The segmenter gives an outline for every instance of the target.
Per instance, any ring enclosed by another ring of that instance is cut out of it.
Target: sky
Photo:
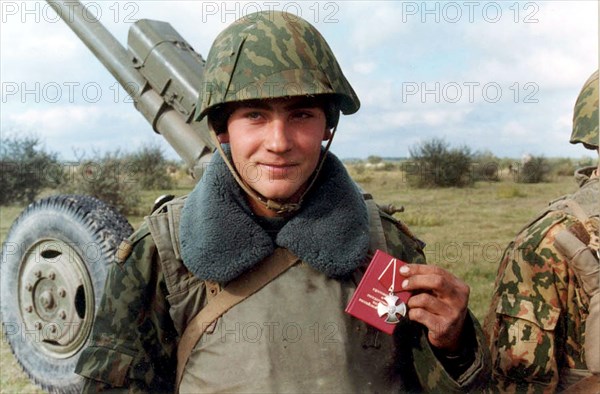
[[[83,1],[94,16],[126,47],[128,30],[136,20],[146,18],[169,22],[197,52],[206,57],[213,40],[219,32],[236,19],[256,11],[281,10],[301,16],[319,29],[332,48],[345,74],[361,100],[361,108],[357,114],[342,117],[331,150],[342,158],[365,158],[372,155],[387,157],[408,157],[410,148],[433,138],[442,138],[452,147],[467,146],[474,151],[488,151],[499,157],[519,158],[527,154],[549,157],[595,157],[592,152],[568,143],[575,100],[584,82],[598,67],[598,1],[294,1],[127,1]],[[85,46],[45,2],[0,0],[0,75],[2,91],[0,118],[2,136],[30,135],[39,137],[48,151],[57,152],[63,160],[77,159],[94,153],[118,150],[126,152],[148,144],[161,146],[169,158],[177,158],[176,153],[134,108],[127,94]]]

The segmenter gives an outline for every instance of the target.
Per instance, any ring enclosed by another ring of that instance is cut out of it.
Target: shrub
[[[172,189],[175,183],[168,173],[168,169],[171,164],[167,161],[161,148],[156,145],[144,145],[137,151],[127,156],[128,169],[138,182],[140,187],[147,190],[168,189]]]
[[[538,156],[530,156],[527,160],[523,162],[517,178],[517,182],[524,183],[538,183],[542,182],[547,181],[547,177],[550,172],[550,167],[547,161],[544,157]]]
[[[500,173],[501,165],[500,160],[489,151],[479,153],[475,154],[473,158],[473,176],[475,181],[491,181],[496,182],[500,180]]]
[[[465,146],[458,148],[449,149],[449,145],[443,140],[434,138],[409,149],[412,163],[407,166],[407,178],[410,184],[419,187],[461,187],[472,185],[473,181],[471,170],[473,155],[468,147]]]
[[[367,163],[371,164],[375,164],[382,163],[383,161],[383,159],[379,156],[373,155],[371,155],[367,157]]]
[[[577,168],[575,164],[573,163],[571,159],[567,158],[559,158],[552,164],[552,168],[554,173],[558,176],[573,176]]]
[[[140,202],[139,184],[129,169],[129,164],[124,155],[118,151],[101,154],[95,153],[92,158],[81,160],[78,166],[61,185],[61,193],[91,195],[113,206],[126,215],[137,213],[136,209]]]
[[[47,187],[54,187],[60,182],[62,170],[57,158],[57,153],[48,152],[41,146],[38,137],[25,136],[27,137],[7,137],[1,139],[0,154],[1,186],[0,191],[0,204],[4,205],[12,203],[31,203],[42,190]]]

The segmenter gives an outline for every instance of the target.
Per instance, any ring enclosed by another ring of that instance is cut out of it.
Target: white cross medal
[[[388,295],[384,297],[385,303],[381,302],[377,303],[377,312],[380,317],[385,317],[385,322],[389,324],[397,324],[400,320],[398,315],[405,317],[407,309],[405,303],[401,302],[397,305],[399,298],[394,295],[397,265],[397,261],[395,258],[390,260],[386,268],[378,278],[380,280],[393,263],[392,283],[388,289],[389,293]]]

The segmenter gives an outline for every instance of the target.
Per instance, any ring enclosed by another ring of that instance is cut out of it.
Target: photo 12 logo
[[[516,82],[504,87],[498,82],[485,82],[466,81],[462,82],[448,82],[444,83],[440,82],[403,82],[401,86],[402,103],[412,102],[429,103],[453,103],[464,102],[473,103],[477,101],[483,101],[487,103],[497,103],[504,97],[516,103],[539,103],[537,96],[539,89],[539,85],[534,82]]]
[[[82,101],[86,103],[97,103],[101,101],[103,97],[117,103],[121,102],[133,104],[134,102],[132,95],[136,95],[141,88],[133,82],[126,83],[124,89],[117,81],[108,86],[103,86],[99,83],[94,81],[82,82],[73,81],[49,82],[24,82],[3,81],[1,85],[2,103],[16,102],[27,103],[56,103],[63,102],[74,103]]]
[[[422,23],[457,23],[462,22],[475,23],[479,21],[483,21],[487,23],[497,23],[504,19],[509,18],[515,23],[538,23],[537,15],[539,11],[539,5],[535,2],[501,2],[489,1],[485,2],[475,1],[454,2],[452,1],[424,1],[418,2],[406,1],[402,3],[402,22],[418,21]]]
[[[139,3],[131,1],[97,2],[85,2],[85,7],[80,7],[79,2],[69,1],[60,2],[60,7],[45,2],[35,1],[1,1],[1,7],[2,23],[6,23],[10,21],[19,21],[23,23],[33,22],[38,23],[42,22],[53,23],[57,23],[62,19],[69,22],[73,22],[76,17],[76,12],[81,12],[81,17],[88,22],[97,22],[101,20],[110,21],[117,23],[121,22],[128,23],[133,23],[138,19],[139,9]]]
[[[243,17],[250,17],[251,14],[259,12],[266,12],[281,11],[290,14],[290,18],[300,17],[314,23],[339,23],[337,17],[341,6],[336,2],[327,1],[327,2],[316,1],[312,2],[279,2],[275,1],[253,2],[225,1],[213,2],[215,1],[203,1],[201,5],[201,19],[204,24],[212,19],[224,23],[232,22]]]

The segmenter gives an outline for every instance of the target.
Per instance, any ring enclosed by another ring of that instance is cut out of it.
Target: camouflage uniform
[[[581,222],[563,202],[567,199],[576,201],[589,217],[598,217],[600,213],[600,186],[596,167],[577,170],[576,179],[581,188],[575,194],[558,199],[536,219],[523,229],[505,251],[499,268],[492,300],[484,327],[490,343],[493,366],[494,388],[502,392],[554,392],[565,388],[590,374],[587,369],[584,349],[586,320],[589,312],[588,298],[572,265],[558,249],[555,240],[557,234],[566,229],[572,232],[587,245],[590,239]],[[598,71],[586,83],[575,106],[574,127],[571,143],[583,142],[587,147],[598,148]]]
[[[490,380],[489,357],[482,332],[473,316],[466,317],[463,329],[465,348],[456,355],[432,349],[424,328],[405,319],[392,336],[384,335],[343,311],[374,248],[371,234],[380,234],[378,245],[386,245],[390,254],[411,263],[425,263],[421,245],[399,221],[367,207],[362,196],[341,163],[325,147],[308,186],[296,203],[263,199],[241,180],[224,149],[214,158],[193,192],[183,200],[176,200],[150,216],[128,242],[132,253],[110,268],[103,298],[96,317],[90,346],[83,351],[76,372],[88,378],[85,391],[111,389],[125,391],[173,391],[176,366],[176,347],[187,324],[206,304],[214,282],[222,286],[239,277],[275,252],[275,247],[287,249],[301,261],[220,317],[214,331],[205,333],[192,352],[183,375],[180,391],[321,392],[388,392],[406,390],[468,391],[480,388]],[[249,15],[234,23],[217,37],[208,55],[196,120],[208,116],[213,133],[225,132],[214,124],[226,122],[227,104],[246,100],[283,99],[293,96],[316,97],[315,103],[325,103],[326,129],[335,129],[340,111],[346,115],[358,111],[359,102],[324,39],[316,29],[299,17],[274,11]],[[237,328],[246,323],[251,330],[258,325],[267,329],[298,323],[303,333],[295,343],[286,336],[262,338],[244,335]],[[257,218],[247,201],[252,197],[274,211],[292,213],[271,219]],[[371,231],[380,222],[383,231]]]
[[[576,276],[566,260],[557,250],[554,244],[554,236],[564,229],[578,225],[578,219],[562,211],[553,209],[517,235],[516,239],[509,245],[501,261],[492,302],[486,321],[486,333],[491,339],[491,349],[495,382],[500,391],[519,392],[554,392],[560,385],[572,383],[582,376],[578,371],[584,372],[586,368],[583,351],[585,320],[587,316],[587,306],[582,303],[581,289]],[[587,176],[581,189],[582,193],[599,196],[598,177],[590,180]]]
[[[284,326],[286,321],[261,320],[252,310],[252,302],[269,303],[269,310],[277,310],[278,306],[291,305],[294,310],[293,322],[312,322],[302,325],[304,334],[299,344],[286,344],[276,337],[266,348],[276,353],[268,356],[229,357],[228,346],[254,349],[254,340],[232,337],[217,330],[199,343],[195,349],[211,346],[207,357],[213,357],[209,367],[199,370],[215,381],[212,385],[197,386],[198,391],[282,391],[281,387],[265,389],[270,382],[247,381],[242,388],[228,385],[244,372],[261,377],[264,369],[276,371],[274,379],[288,383],[283,391],[358,391],[372,392],[383,387],[385,392],[412,390],[468,391],[483,387],[489,379],[489,358],[481,330],[471,315],[465,322],[466,335],[470,337],[467,362],[456,374],[452,372],[456,359],[447,359],[434,353],[421,326],[405,321],[396,330],[394,337],[375,333],[362,322],[342,312],[356,284],[353,274],[334,279],[313,270],[308,293],[304,289],[292,290],[299,272],[309,266],[305,263],[288,270],[274,285],[287,284],[291,291],[280,294],[281,300],[265,301],[261,293],[270,295],[268,286],[222,317],[223,325],[234,328],[240,315],[253,324],[266,321],[272,326]],[[206,284],[189,272],[181,261],[166,273],[150,230],[151,222],[160,216],[166,217],[172,214],[172,204],[183,204],[178,200],[148,218],[137,232],[131,236],[132,253],[122,262],[116,262],[110,268],[103,299],[96,317],[91,345],[84,350],[76,372],[87,377],[86,392],[120,388],[137,392],[173,390],[176,346],[183,326],[206,302]],[[380,218],[389,252],[407,262],[425,263],[421,245],[400,222],[381,212]],[[377,368],[382,371],[382,379],[376,382],[354,381],[361,370],[371,371]],[[168,293],[167,276],[176,275],[183,288],[191,290],[176,294]],[[339,371],[351,360],[359,360],[370,353],[381,356],[369,364],[348,364],[349,371]],[[363,343],[343,357],[335,354],[348,343]],[[321,342],[315,343],[311,327],[320,327]],[[323,383],[331,376],[346,375],[346,380]],[[331,332],[326,327],[335,327],[335,341],[324,341]],[[323,291],[339,295],[322,298]],[[308,303],[314,293],[319,300]],[[372,249],[362,259],[368,261]],[[325,165],[323,176],[330,174]],[[341,294],[330,289],[342,288]],[[211,166],[204,176],[210,177]],[[341,318],[332,317],[336,310]],[[321,353],[314,354],[315,345]],[[172,311],[176,305],[180,312]]]

